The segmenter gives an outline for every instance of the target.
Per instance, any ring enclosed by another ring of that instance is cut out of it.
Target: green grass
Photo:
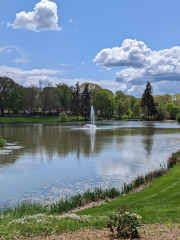
[[[28,123],[26,122],[30,123],[34,123],[49,122],[58,122],[60,121],[58,116],[48,116],[44,117],[38,116],[31,117],[31,116],[19,116],[15,117],[0,117],[0,123]],[[77,119],[77,117],[75,116],[68,116],[67,122],[68,121],[76,121]],[[85,119],[80,116],[79,115],[79,120],[81,121]]]
[[[75,231],[79,230],[83,228],[101,228],[106,226],[106,219],[104,218],[81,217],[79,220],[75,215],[74,218],[68,217],[62,218],[61,219],[59,215],[52,215],[38,214],[40,215],[35,215],[23,217],[22,218],[14,219],[11,215],[7,215],[3,217],[1,217],[0,221],[0,239],[14,239],[14,237],[23,236],[27,237],[30,236],[39,236],[37,235],[46,236],[52,234],[57,234],[61,232],[70,231]]]
[[[172,168],[167,174],[154,181],[150,186],[139,192],[133,192],[129,193],[124,196],[119,197],[119,199],[115,201],[107,203],[98,207],[93,208],[84,210],[77,213],[79,215],[84,215],[89,214],[95,217],[98,216],[108,216],[114,211],[121,206],[127,206],[131,210],[142,216],[142,222],[147,223],[164,223],[175,222],[180,223],[180,164]]]

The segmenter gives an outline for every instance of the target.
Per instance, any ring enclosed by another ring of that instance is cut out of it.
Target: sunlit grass
[[[139,192],[131,192],[122,196],[116,201],[106,203],[98,207],[93,208],[89,209],[83,210],[77,213],[78,215],[85,214],[89,214],[93,216],[108,216],[114,211],[121,206],[127,206],[131,210],[136,212],[137,214],[142,216],[142,221],[145,223],[164,223],[175,222],[180,223],[180,207],[179,203],[180,195],[180,180],[179,176],[180,170],[180,163],[169,170],[167,173],[156,180],[150,183],[150,185],[143,190]],[[180,150],[174,156],[170,157],[168,164],[169,166],[169,162],[172,162],[172,158],[174,159],[174,163],[179,162],[180,156]]]

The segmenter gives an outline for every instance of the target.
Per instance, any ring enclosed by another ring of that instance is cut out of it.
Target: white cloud
[[[0,53],[4,52],[7,48],[8,47],[1,47],[0,49]]]
[[[69,64],[63,63],[61,63],[60,66],[69,66]]]
[[[140,85],[144,86],[147,81],[154,83],[168,82],[168,83],[176,81],[176,82],[180,81],[180,47],[176,46],[170,49],[165,49],[157,51],[153,51],[146,46],[144,42],[130,39],[123,40],[123,42],[121,47],[110,48],[101,50],[96,56],[93,61],[98,65],[104,67],[118,66],[120,67],[125,66],[128,67],[116,73],[115,81],[120,83],[126,85],[126,89],[128,93],[134,94],[138,93],[142,91],[142,87],[135,87],[135,85]],[[165,92],[169,92],[168,86]]]
[[[25,70],[18,68],[11,67],[5,66],[0,66],[0,76],[6,76],[12,79],[17,83],[24,86],[28,86],[32,84],[38,84],[40,80],[42,81],[46,81],[48,80],[52,82],[52,84],[54,84],[58,83],[59,79],[56,76],[56,75],[65,73],[63,72],[65,71],[61,71],[50,69],[39,69]]]
[[[16,14],[16,18],[13,24],[8,23],[7,26],[11,26],[14,28],[28,29],[34,31],[53,30],[59,31],[62,30],[62,27],[58,27],[57,4],[56,6],[56,3],[46,0],[41,0],[41,2],[37,3],[34,8],[34,11],[26,13],[25,11]]]
[[[22,58],[17,58],[13,61],[16,63],[25,63],[30,62],[30,60],[20,59]]]
[[[149,59],[151,51],[142,41],[133,40],[129,39],[123,40],[122,47],[115,47],[111,49],[109,48],[101,50],[96,56],[94,60],[92,61],[94,62],[98,65],[103,66],[126,66],[141,67],[145,66],[149,63]]]
[[[71,19],[67,22],[72,23],[73,23],[73,19]]]
[[[80,63],[83,65],[86,63],[82,62]]]

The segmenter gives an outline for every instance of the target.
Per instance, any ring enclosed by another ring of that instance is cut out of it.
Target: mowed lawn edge
[[[58,116],[45,116],[47,117],[39,116],[32,116],[34,117],[29,116],[25,117],[21,116],[16,116],[18,117],[0,117],[0,124],[13,123],[35,123],[52,122],[61,122]],[[67,119],[67,121],[76,121],[77,119],[77,117],[75,116],[69,116]],[[79,120],[81,121],[85,119],[80,116],[79,115]]]
[[[82,215],[103,216],[108,216],[118,209],[121,206],[127,206],[131,210],[142,216],[142,223],[164,223],[175,222],[180,223],[180,163],[169,170],[169,172],[150,183],[150,185],[146,187],[141,191],[137,192],[134,191],[119,197],[115,201],[110,201],[106,203],[96,207],[86,209],[76,212],[77,215]]]

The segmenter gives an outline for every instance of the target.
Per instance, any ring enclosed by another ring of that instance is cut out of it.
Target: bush
[[[111,237],[115,237],[120,238],[120,237],[131,238],[139,238],[140,224],[139,219],[142,218],[135,213],[130,211],[127,207],[123,206],[119,209],[117,209],[117,211],[111,215],[110,214],[108,225],[108,227],[112,233]]]
[[[60,113],[59,116],[59,120],[63,122],[66,122],[67,120],[67,116],[65,112],[66,111],[64,111]]]
[[[179,113],[176,118],[176,119],[178,122],[179,124],[180,122],[180,113]]]
[[[2,138],[0,138],[0,147],[2,148],[6,142],[7,141]]]

